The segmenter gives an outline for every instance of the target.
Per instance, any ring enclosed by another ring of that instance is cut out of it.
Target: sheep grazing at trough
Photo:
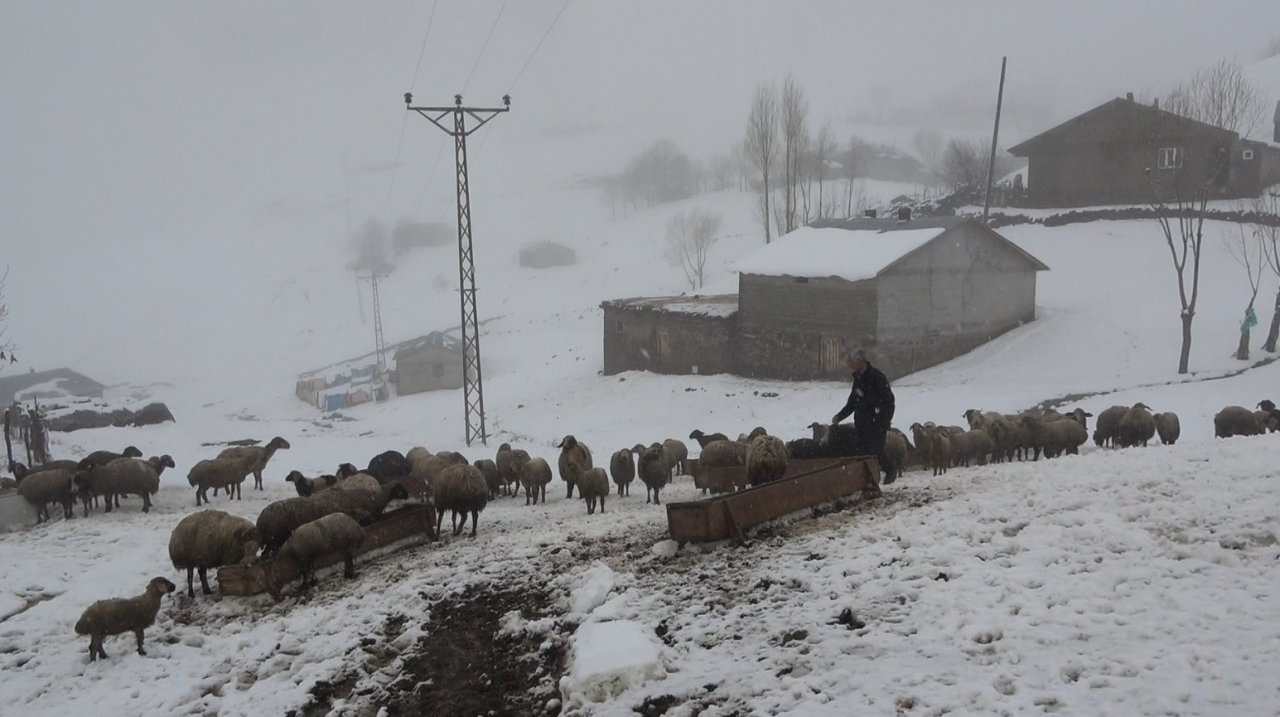
[[[1176,413],[1170,412],[1161,412],[1153,415],[1158,437],[1163,445],[1174,445],[1180,436],[1180,423],[1179,418]]]
[[[246,476],[251,473],[254,477],[254,487],[259,490],[263,489],[263,480],[262,473],[267,464],[278,450],[290,448],[290,444],[284,438],[277,436],[264,446],[233,446],[225,449],[217,455],[215,459],[226,459],[230,461],[235,461],[242,465]]]
[[[509,443],[503,442],[496,451],[494,462],[498,470],[504,496],[505,495],[518,495],[519,489],[519,477],[513,466],[514,453]]]
[[[298,567],[302,578],[300,589],[304,590],[318,583],[313,570],[316,561],[336,552],[344,559],[344,578],[355,579],[354,555],[366,539],[366,531],[351,517],[342,513],[334,513],[308,522],[298,527],[279,550],[278,560],[267,564],[267,580],[268,590],[274,600],[280,600],[285,583],[285,564],[292,563]]]
[[[710,470],[721,468],[730,468],[745,465],[747,447],[735,440],[724,440],[712,443],[703,448],[698,461],[697,472],[701,475]],[[703,493],[707,492],[707,488],[703,488]]]
[[[637,463],[637,475],[646,486],[646,504],[651,503],[660,504],[659,496],[660,490],[670,481],[670,473],[666,461],[666,455],[662,445],[655,444],[643,449]]]
[[[294,470],[286,476],[285,481],[293,484],[298,495],[302,497],[307,497],[319,491],[333,487],[338,481],[338,477],[334,475],[324,475],[312,478],[305,477],[300,471]]]
[[[412,467],[406,456],[394,450],[388,450],[373,457],[369,462],[368,466],[364,472],[374,477],[381,483],[409,476],[412,471]]]
[[[1119,428],[1119,443],[1121,447],[1147,446],[1149,441],[1156,435],[1156,424],[1147,406],[1140,402],[1130,408],[1121,420]]]
[[[476,533],[479,513],[486,507],[490,493],[484,476],[480,469],[472,465],[461,464],[449,466],[439,475],[434,490],[434,502],[437,515],[436,528],[436,538],[439,539],[445,511],[450,512],[454,536],[460,535],[464,529],[469,515],[472,521],[471,537],[475,537]]]
[[[952,434],[943,427],[933,426],[929,429],[929,461],[935,477],[946,473],[951,465],[954,453],[953,440]]]
[[[419,479],[429,486],[434,488],[434,484],[440,474],[450,466],[468,464],[466,458],[460,454],[447,451],[428,456],[411,465],[411,477]]]
[[[334,513],[344,513],[363,523],[378,517],[392,500],[408,498],[408,492],[401,483],[380,484],[371,476],[358,473],[339,481],[335,486],[307,497],[294,497],[275,501],[264,507],[255,522],[262,544],[262,554],[265,559],[274,555],[294,531],[303,524]]]
[[[1093,440],[1097,447],[1118,446],[1118,441],[1120,424],[1129,409],[1127,406],[1113,405],[1099,413],[1096,419]]]
[[[668,466],[673,472],[673,477],[677,475],[684,475],[687,473],[686,464],[688,457],[688,449],[685,443],[676,439],[666,439],[661,443],[666,453]]]
[[[149,458],[145,461],[135,458],[121,458],[104,465],[95,465],[79,472],[77,478],[87,516],[89,504],[88,495],[104,497],[104,511],[110,513],[119,495],[137,495],[143,499],[143,512],[149,512],[152,505],[150,496],[158,492],[160,477],[166,468],[174,467],[174,461],[169,455]]]
[[[198,573],[204,595],[212,594],[207,579],[207,570],[240,563],[253,564],[260,546],[260,538],[256,526],[247,519],[215,510],[204,510],[187,516],[178,523],[171,534],[169,545],[169,556],[175,568],[187,571],[188,596],[194,598],[193,576]]]
[[[627,449],[621,449],[612,454],[610,461],[610,474],[617,487],[617,496],[629,495],[629,487],[636,475],[636,467],[633,452]]]
[[[972,429],[959,435],[951,437],[954,465],[968,467],[973,464],[985,466],[994,448],[994,442],[985,430],[979,429]]]
[[[552,471],[546,460],[540,457],[531,458],[527,452],[522,449],[515,449],[513,453],[513,469],[519,476],[526,498],[526,505],[535,504],[540,501],[545,504],[546,496],[546,486],[552,481]]]
[[[605,500],[610,492],[609,478],[604,469],[599,467],[593,467],[581,475],[578,485],[580,497],[585,501],[589,515],[594,514],[597,501],[598,501],[601,513],[605,513]]]
[[[106,659],[103,643],[106,637],[131,632],[135,634],[138,655],[146,655],[143,645],[145,629],[153,625],[163,596],[172,593],[177,589],[175,584],[163,577],[154,577],[142,595],[131,598],[117,598],[98,601],[88,607],[74,626],[76,634],[90,637],[89,658],[91,663],[100,657]]]
[[[188,474],[189,485],[196,489],[197,507],[209,502],[207,490],[214,489],[227,488],[228,499],[240,497],[242,484],[250,471],[245,470],[243,461],[236,458],[216,458],[202,460],[192,466]]]
[[[489,499],[493,500],[497,498],[505,486],[502,480],[495,461],[488,459],[482,459],[474,461],[473,465],[480,471],[484,478],[489,494]]]
[[[572,499],[574,490],[581,475],[594,466],[591,453],[587,446],[577,441],[575,437],[567,434],[557,446],[561,451],[558,461],[558,468],[560,477],[567,485],[567,499]]]
[[[1236,436],[1250,436],[1263,434],[1264,429],[1254,412],[1240,406],[1228,406],[1217,413],[1214,417],[1215,438],[1224,438]]]
[[[826,457],[827,451],[820,441],[812,438],[801,438],[787,441],[785,445],[789,459],[805,459]]]
[[[727,436],[722,433],[717,433],[706,434],[702,431],[696,429],[690,433],[689,438],[698,442],[700,447],[703,448],[716,441],[729,440]]]
[[[1042,450],[1046,458],[1055,458],[1068,453],[1077,455],[1079,446],[1088,440],[1088,431],[1080,422],[1071,417],[1064,417],[1047,422],[1034,415],[1024,415],[1021,420],[1031,437],[1032,443]]]
[[[14,471],[19,478],[16,486],[18,494],[36,509],[38,523],[50,520],[49,503],[61,504],[65,518],[70,519],[74,516],[75,493],[75,472],[65,468],[19,473],[18,469],[22,464],[15,464]]]
[[[785,444],[778,438],[766,434],[755,437],[748,445],[745,457],[748,483],[753,486],[760,485],[780,479],[785,475],[787,466],[787,453]]]

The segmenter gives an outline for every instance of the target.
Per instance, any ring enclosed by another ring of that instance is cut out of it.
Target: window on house
[[[1177,169],[1183,167],[1184,152],[1182,148],[1178,147],[1166,147],[1158,149],[1158,158],[1157,165],[1159,169]]]
[[[1246,161],[1254,159],[1254,150],[1250,149],[1243,149],[1242,152],[1242,159]]]
[[[444,373],[444,368],[443,364],[438,364],[433,364],[432,370],[432,374],[434,378],[439,378],[443,377]]]

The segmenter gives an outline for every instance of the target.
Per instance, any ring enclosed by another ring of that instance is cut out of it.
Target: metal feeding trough
[[[24,498],[15,492],[0,495],[0,532],[6,532],[29,527],[37,523],[37,516],[35,508]],[[53,513],[60,514],[61,509],[57,508]]]
[[[859,492],[879,495],[879,464],[873,456],[859,456],[836,459],[805,459],[790,461],[786,475],[780,480],[701,500],[667,503],[667,515],[671,538],[683,545],[690,542],[708,542],[729,539],[743,541],[749,529],[792,513]],[[704,476],[703,482],[709,490],[723,490],[732,485],[746,485],[745,466],[695,472],[695,485],[702,487],[698,482],[698,472]]]
[[[366,540],[356,554],[358,556],[393,546],[398,549],[429,540],[434,530],[434,508],[429,503],[401,507],[385,513],[366,527]],[[250,596],[268,592],[265,565],[275,563],[276,557],[250,565],[232,565],[219,568],[217,573],[218,589],[223,595]],[[342,561],[342,555],[332,554],[316,562],[315,568],[319,569]],[[294,564],[287,563],[283,576],[290,582],[301,576]]]

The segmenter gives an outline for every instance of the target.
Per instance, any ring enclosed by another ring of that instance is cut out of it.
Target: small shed
[[[461,344],[457,339],[440,332],[432,333],[404,345],[394,353],[396,388],[399,396],[427,391],[457,389],[462,387],[464,382],[464,357]]]
[[[559,266],[568,266],[576,263],[576,254],[572,248],[550,241],[544,241],[526,245],[519,250],[519,266],[541,269]]]

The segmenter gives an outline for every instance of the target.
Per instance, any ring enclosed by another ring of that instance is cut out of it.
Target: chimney
[[[873,219],[877,218],[877,209],[865,209],[864,212],[864,217]]]
[[[1127,91],[1126,96],[1127,101],[1132,102],[1134,101],[1134,95],[1132,92],[1128,92]]]
[[[897,218],[899,222],[909,222],[911,218],[911,211],[910,207],[904,206],[898,209]]]
[[[1274,127],[1273,141],[1279,143],[1280,143],[1280,101],[1277,101],[1274,119],[1275,126]]]

